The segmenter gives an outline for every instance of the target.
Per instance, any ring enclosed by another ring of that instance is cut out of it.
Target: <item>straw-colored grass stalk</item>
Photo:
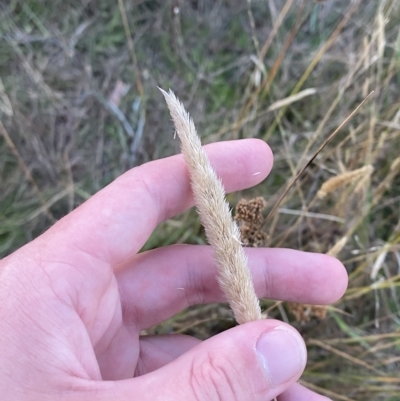
[[[228,301],[239,324],[261,319],[261,312],[258,300],[255,293],[250,273],[247,264],[247,259],[240,242],[240,233],[238,227],[232,219],[229,206],[225,199],[225,192],[222,184],[212,167],[208,158],[201,145],[201,141],[197,134],[193,121],[180,102],[172,91],[166,92],[161,90],[167,102],[176,130],[181,142],[181,149],[189,169],[192,188],[198,212],[205,229],[207,238],[214,251],[214,255],[218,269],[218,282]]]

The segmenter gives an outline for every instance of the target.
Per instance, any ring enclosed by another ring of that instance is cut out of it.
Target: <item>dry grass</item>
[[[238,227],[232,217],[229,205],[226,200],[225,188],[213,168],[203,148],[192,119],[172,90],[168,92],[161,89],[173,119],[176,131],[181,143],[181,150],[189,170],[191,185],[198,213],[204,227],[207,239],[212,248],[215,261],[218,267],[218,273],[217,280],[231,307],[236,320],[240,324],[262,319],[259,301],[256,295],[246,256],[240,240],[241,234]]]
[[[398,400],[400,396],[400,325],[399,316],[400,254],[399,191],[400,105],[399,90],[400,68],[400,3],[395,0],[274,1],[202,0],[165,2],[153,0],[108,2],[102,1],[12,1],[0,7],[0,116],[3,126],[0,137],[0,253],[4,256],[42,232],[47,227],[128,168],[178,151],[177,141],[172,141],[166,110],[156,86],[172,87],[190,111],[204,142],[256,136],[268,140],[275,154],[275,167],[269,179],[253,190],[227,198],[233,205],[242,197],[263,196],[267,201],[266,214],[270,211],[283,191],[327,137],[373,89],[375,94],[304,172],[266,226],[269,245],[335,254],[346,264],[351,282],[343,300],[328,308],[326,319],[297,323],[286,304],[267,300],[262,304],[271,316],[289,321],[300,329],[308,345],[310,358],[303,383],[337,400]],[[149,332],[182,332],[206,338],[235,324],[225,305],[194,306]],[[176,242],[204,243],[204,235],[193,210],[161,225],[146,245],[146,249]],[[131,86],[127,92],[110,98],[119,80]],[[336,186],[322,198],[317,194],[329,181]],[[346,176],[346,184],[335,185]]]

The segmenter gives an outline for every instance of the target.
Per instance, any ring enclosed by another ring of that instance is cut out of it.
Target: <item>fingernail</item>
[[[277,386],[283,384],[303,371],[306,363],[306,350],[303,342],[295,332],[283,326],[278,326],[273,330],[266,333],[258,340],[256,347],[261,363],[264,367],[272,385]]]

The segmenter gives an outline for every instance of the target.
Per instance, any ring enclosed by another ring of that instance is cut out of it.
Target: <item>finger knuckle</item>
[[[202,355],[201,359],[193,360],[190,372],[190,383],[196,401],[222,401],[251,400],[243,393],[243,389],[241,385],[240,374],[239,370],[234,363],[209,353]]]

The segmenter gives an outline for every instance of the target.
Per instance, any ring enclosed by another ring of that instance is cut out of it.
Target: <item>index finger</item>
[[[55,244],[68,244],[112,265],[128,260],[136,254],[144,244],[152,232],[159,223],[193,206],[193,199],[188,171],[182,155],[178,155],[147,163],[128,171],[57,223],[44,235]],[[205,149],[217,174],[221,179],[227,192],[235,191],[251,187],[262,181],[268,174],[271,169],[273,159],[271,150],[263,141],[256,139],[241,140],[216,143],[206,146]]]

